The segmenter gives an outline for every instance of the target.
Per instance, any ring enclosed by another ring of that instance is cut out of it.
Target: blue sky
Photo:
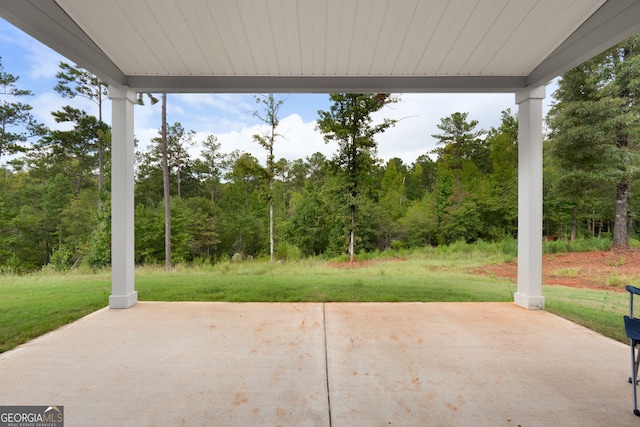
[[[513,113],[517,111],[514,94],[398,94],[400,102],[388,106],[375,115],[373,119],[391,118],[400,120],[396,126],[377,138],[379,157],[386,161],[393,157],[400,157],[407,165],[436,146],[431,135],[439,133],[437,126],[441,119],[455,112],[469,112],[469,119],[479,120],[478,130],[499,125],[501,111],[510,108]],[[195,142],[204,141],[209,134],[215,134],[222,146],[222,152],[230,152],[236,149],[252,153],[264,164],[266,157],[264,150],[252,140],[252,135],[266,131],[265,127],[251,113],[257,106],[251,94],[169,94],[167,105],[168,123],[180,122],[184,128],[196,132]],[[78,98],[71,100],[60,97],[53,89],[56,83],[55,75],[60,61],[71,62],[30,37],[0,18],[0,55],[5,72],[19,77],[18,87],[32,90],[34,96],[23,101],[32,105],[35,118],[53,129],[61,126],[53,121],[51,113],[66,105],[81,108],[92,114],[97,114],[96,105]],[[315,129],[316,111],[329,109],[329,96],[325,94],[291,94],[276,96],[285,100],[281,108],[278,132],[282,136],[275,146],[276,159],[283,157],[292,160],[306,157],[318,151],[330,157],[337,151],[336,143],[325,144],[321,135]],[[140,149],[144,150],[150,139],[158,135],[160,124],[160,103],[153,106],[148,103],[144,106],[135,106],[135,134],[140,143]],[[553,85],[546,88],[545,113],[549,106]],[[105,105],[104,120],[110,124],[110,106],[108,101]],[[189,151],[197,156],[200,149],[197,144]]]

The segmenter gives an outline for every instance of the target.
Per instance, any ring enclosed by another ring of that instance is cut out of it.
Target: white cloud
[[[274,154],[277,159],[284,158],[290,161],[297,159],[302,159],[316,152],[322,152],[325,156],[330,157],[335,149],[331,144],[325,144],[321,135],[315,131],[316,122],[304,122],[296,113],[282,119],[278,128],[278,132],[281,136],[276,141],[274,148]],[[229,153],[236,150],[250,153],[258,159],[261,164],[266,165],[266,150],[253,140],[253,135],[262,134],[268,131],[268,127],[263,124],[256,124],[251,126],[245,126],[231,131],[214,134],[221,145],[221,153]],[[150,139],[157,136],[157,130],[136,128],[136,136],[140,141],[138,149],[142,151],[146,150]],[[199,157],[203,148],[201,144],[212,132],[196,132],[194,139],[196,145],[189,150],[191,157]]]
[[[277,142],[275,148],[276,159],[284,157],[288,160],[303,159],[311,155],[316,152],[321,152],[328,158],[332,156],[336,148],[335,144],[325,144],[323,137],[319,132],[315,130],[316,125],[316,121],[304,122],[300,116],[296,114],[292,114],[279,122],[278,133],[283,136]]]
[[[437,126],[441,119],[457,111],[469,113],[469,120],[479,120],[478,128],[487,130],[500,124],[500,112],[510,107],[514,115],[517,111],[514,94],[405,94],[400,96],[401,101],[390,105],[374,115],[374,120],[381,120],[385,117],[398,120],[396,126],[377,136],[378,156],[386,161],[393,157],[399,157],[407,164],[411,164],[419,156],[435,149],[435,140],[430,136],[440,132]],[[195,139],[198,145],[189,150],[194,157],[200,154],[200,144],[209,134],[215,134],[222,146],[222,152],[227,153],[237,149],[253,154],[262,164],[266,164],[266,151],[253,140],[253,134],[265,133],[267,126],[260,123],[248,112],[240,113],[240,108],[230,115],[214,114],[203,116],[193,112],[202,112],[208,104],[213,111],[213,104],[223,102],[223,106],[235,103],[232,94],[221,98],[199,95],[195,98],[181,95],[168,104],[168,123],[180,121],[186,130],[193,130],[197,132]],[[281,119],[277,132],[283,136],[276,141],[275,150],[276,160],[283,157],[289,160],[302,159],[318,151],[331,159],[337,148],[335,143],[325,144],[322,135],[315,130],[316,120],[304,121],[299,114],[291,114]],[[135,135],[139,142],[138,150],[145,151],[151,139],[159,135],[161,104],[147,105],[135,107]],[[87,100],[79,106],[80,98],[72,101],[61,98],[54,92],[47,92],[37,96],[32,104],[37,118],[52,128],[61,128],[54,122],[50,113],[68,104],[91,111],[96,107]],[[110,123],[110,103],[106,102],[105,107],[105,120]],[[190,106],[198,100],[204,102],[205,107],[200,105]]]
[[[331,153],[331,149],[325,145],[321,135],[314,130],[315,122],[303,122],[299,115],[293,114],[281,120],[277,131],[282,136],[276,140],[274,147],[274,154],[276,159],[285,158],[289,161],[306,157],[317,151],[323,152],[328,157]],[[227,153],[236,150],[252,153],[262,164],[266,164],[266,150],[253,140],[253,135],[266,133],[267,129],[266,125],[257,124],[243,127],[239,130],[217,134],[218,141],[221,145],[221,151]],[[206,135],[198,140],[203,140]]]
[[[140,128],[136,127],[135,132],[135,137],[138,142],[136,149],[136,151],[145,152],[148,150],[152,139],[159,136],[158,129],[154,128]]]
[[[215,108],[237,116],[244,116],[248,112],[255,108],[251,95],[229,94],[177,94],[171,96],[192,107],[201,108],[202,106],[213,107]]]
[[[42,93],[31,98],[27,101],[32,107],[32,113],[35,119],[49,128],[52,129],[66,130],[70,128],[69,126],[57,123],[52,115],[52,112],[60,110],[64,105],[69,105],[69,100],[62,98],[54,91]]]
[[[191,114],[196,111],[198,116],[210,118],[208,117],[230,117],[234,120],[241,120],[246,121],[247,117],[252,117],[251,113],[255,108],[255,104],[251,95],[241,94],[177,94],[170,97],[189,107]],[[217,121],[214,118],[213,122]]]
[[[398,103],[390,104],[372,117],[378,122],[385,118],[398,120],[395,126],[377,136],[379,157],[386,161],[393,157],[399,157],[407,164],[414,162],[418,156],[428,153],[436,147],[436,141],[431,135],[441,133],[437,126],[443,118],[447,117],[456,112],[469,112],[468,119],[478,121],[477,130],[483,129],[487,130],[500,124],[500,112],[510,107],[513,114],[517,111],[513,94],[402,94]]]
[[[30,66],[29,73],[30,79],[37,81],[47,81],[51,80],[55,82],[55,77],[59,70],[59,65],[60,61],[69,62],[69,61],[52,50],[34,41],[28,44],[26,58]]]
[[[469,120],[478,120],[477,130],[499,126],[501,111],[510,108],[513,114],[517,113],[514,94],[402,94],[398,103],[390,105],[374,115],[374,121],[378,121],[385,117],[398,120],[396,126],[377,136],[378,156],[386,161],[393,157],[399,157],[407,164],[414,162],[418,156],[428,153],[436,147],[434,138],[430,135],[441,133],[437,127],[441,119],[449,116],[455,112],[469,112]],[[195,95],[191,96],[181,95],[175,100],[187,102],[182,108],[188,114],[187,104],[193,105],[192,109],[200,111],[204,108],[195,102],[201,102],[212,107],[221,106],[229,110],[235,108],[235,114],[217,117],[209,116],[208,123],[203,127],[204,120],[199,116],[184,117],[183,126],[189,130],[193,129],[198,132],[195,139],[198,143],[202,141],[210,134],[215,134],[222,146],[221,151],[227,153],[236,150],[252,153],[263,165],[266,161],[266,151],[253,140],[253,135],[263,133],[267,130],[266,125],[260,123],[248,112],[242,108],[229,107],[229,104],[242,104],[242,99],[246,99],[248,95],[242,95],[236,100],[237,95],[211,96]],[[278,132],[282,137],[276,142],[275,149],[276,160],[283,157],[289,160],[302,159],[318,151],[330,159],[337,149],[335,143],[325,144],[322,135],[315,130],[316,121],[305,121],[297,114],[291,114],[281,119]],[[157,136],[157,128],[144,133],[136,130],[136,136],[141,140]],[[155,116],[151,111],[145,111],[145,119],[159,123],[159,116]],[[196,146],[191,150],[193,155],[198,155],[201,148]],[[136,114],[142,110],[137,107]],[[137,115],[135,123],[139,123]]]

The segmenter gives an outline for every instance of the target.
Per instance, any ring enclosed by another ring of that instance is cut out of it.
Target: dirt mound
[[[624,287],[631,279],[637,279],[640,275],[640,249],[621,251],[601,251],[568,253],[543,255],[543,283],[547,285],[558,285],[584,288],[605,289],[624,291]],[[486,266],[472,271],[477,274],[492,275],[507,278],[515,283],[517,279],[517,263],[512,263]]]

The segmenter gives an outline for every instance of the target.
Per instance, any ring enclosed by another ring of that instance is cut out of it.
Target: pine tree
[[[329,111],[317,111],[320,117],[317,127],[324,135],[325,142],[336,141],[338,145],[338,151],[334,157],[333,162],[340,173],[344,183],[344,190],[348,198],[349,226],[349,237],[348,252],[349,262],[354,262],[356,217],[359,202],[358,197],[362,190],[362,185],[373,165],[377,146],[374,137],[396,124],[396,120],[386,119],[377,125],[372,124],[371,114],[382,109],[386,105],[399,100],[386,94],[353,94],[339,93],[329,95],[332,102]]]

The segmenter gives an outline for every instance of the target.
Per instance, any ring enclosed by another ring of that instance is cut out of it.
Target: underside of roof
[[[339,91],[432,92],[512,92],[528,86],[541,85],[640,30],[640,0],[257,0],[0,0],[0,16],[110,84],[125,85],[140,91],[193,92],[335,92]]]

